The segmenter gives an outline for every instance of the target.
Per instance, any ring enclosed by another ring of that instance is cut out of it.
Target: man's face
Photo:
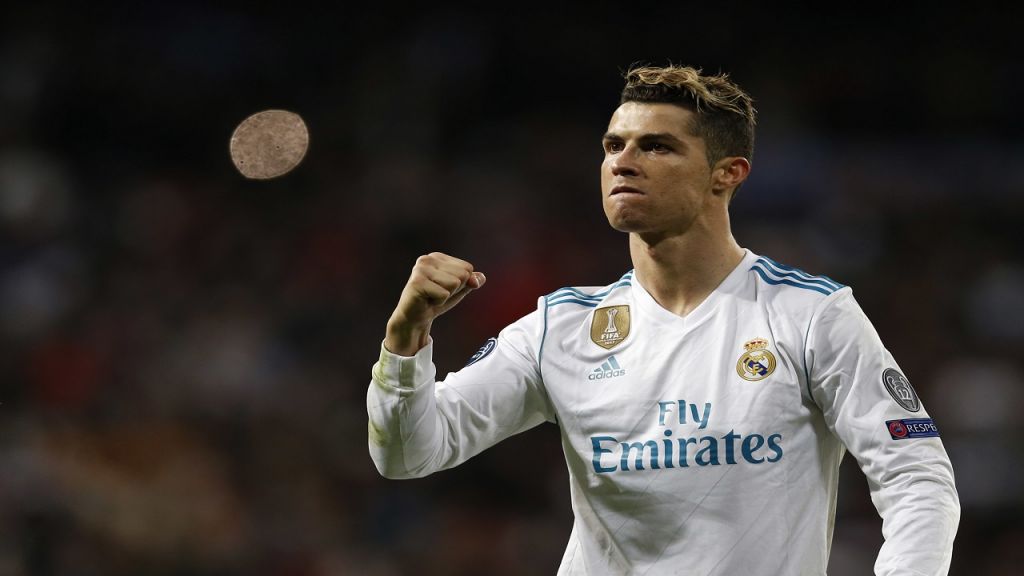
[[[603,138],[604,158],[601,171],[603,206],[611,226],[620,231],[644,234],[673,235],[685,232],[704,209],[711,196],[711,169],[708,164],[704,140],[691,133],[692,112],[673,104],[628,102],[621,105],[612,116],[607,133]]]

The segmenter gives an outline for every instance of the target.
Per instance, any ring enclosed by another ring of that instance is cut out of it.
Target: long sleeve
[[[542,385],[536,355],[543,335],[542,315],[535,311],[505,328],[497,338],[489,340],[465,368],[447,375],[443,382],[435,382],[435,368],[432,362],[433,339],[413,357],[403,357],[391,353],[382,346],[379,361],[374,365],[367,395],[369,450],[377,469],[383,476],[396,479],[420,477],[455,466],[502,440],[554,418]]]
[[[808,331],[805,354],[809,387],[813,398],[821,408],[828,426],[857,460],[868,481],[873,502],[883,520],[882,532],[885,540],[875,564],[875,573],[881,576],[924,575],[942,575],[948,572],[960,511],[951,464],[933,423],[916,394],[849,290],[845,289],[824,300],[815,313]]]

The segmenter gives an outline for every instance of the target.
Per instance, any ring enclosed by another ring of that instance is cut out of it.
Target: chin
[[[626,233],[639,233],[648,229],[646,223],[634,218],[631,218],[619,216],[610,216],[608,219],[610,225],[614,230]]]
[[[651,219],[644,209],[638,206],[624,205],[626,203],[609,202],[605,204],[605,215],[611,227],[619,232],[635,233],[647,231],[650,227],[651,223]]]

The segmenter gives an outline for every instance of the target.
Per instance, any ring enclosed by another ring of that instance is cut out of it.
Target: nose
[[[627,146],[622,150],[613,156],[610,163],[611,172],[615,176],[635,176],[639,175],[639,168],[636,161],[636,157],[634,150],[631,146]]]

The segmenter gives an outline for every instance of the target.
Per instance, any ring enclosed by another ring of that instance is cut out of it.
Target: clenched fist
[[[433,320],[459,303],[469,292],[482,286],[487,281],[483,273],[475,271],[469,262],[439,252],[435,252],[418,258],[396,308],[388,322],[384,346],[390,352],[404,356],[411,356],[426,345]]]

